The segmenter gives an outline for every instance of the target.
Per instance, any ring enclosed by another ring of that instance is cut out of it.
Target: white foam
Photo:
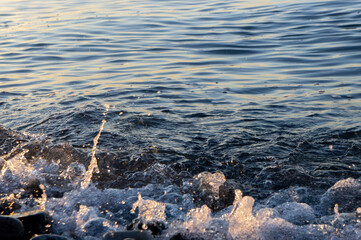
[[[131,211],[134,213],[137,208],[139,212],[138,217],[140,219],[145,223],[150,222],[156,222],[158,221],[163,222],[166,220],[165,213],[165,204],[156,202],[157,201],[151,200],[144,200],[141,195],[142,194],[138,193],[138,199],[133,205],[133,207]]]
[[[360,239],[361,220],[359,203],[356,197],[360,194],[360,184],[358,180],[352,178],[341,180],[319,197],[320,205],[312,206],[302,202],[303,194],[307,195],[308,191],[289,189],[292,194],[285,195],[286,191],[276,193],[263,203],[272,203],[269,207],[256,202],[251,196],[243,196],[241,190],[236,190],[233,204],[217,213],[205,205],[199,207],[195,207],[192,200],[192,194],[186,192],[187,184],[180,187],[171,184],[171,181],[162,181],[158,184],[152,184],[139,188],[115,189],[99,189],[92,184],[80,189],[79,184],[85,176],[85,167],[79,163],[72,163],[66,168],[60,167],[58,162],[49,161],[42,159],[27,160],[22,152],[7,160],[3,165],[0,176],[0,189],[7,199],[11,201],[18,201],[22,206],[22,210],[46,209],[52,215],[54,232],[72,237],[77,236],[89,240],[100,239],[102,234],[110,230],[124,230],[126,224],[136,217],[144,222],[161,221],[168,227],[159,238],[166,239],[178,233],[188,236],[195,235],[206,239],[210,237],[221,240],[250,239]],[[40,188],[44,190],[43,196],[37,199],[30,197],[26,199],[19,199],[24,187],[35,178],[41,182]],[[222,173],[203,173],[197,176],[199,181],[205,181],[215,192],[226,180]],[[56,190],[65,192],[62,197],[56,198],[49,193]],[[328,206],[332,208],[330,212],[321,210]],[[283,195],[280,201],[272,201]],[[157,164],[156,168],[162,167]]]

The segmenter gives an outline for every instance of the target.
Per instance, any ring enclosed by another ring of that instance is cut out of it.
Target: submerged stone
[[[43,191],[40,186],[41,183],[40,182],[38,179],[33,179],[24,187],[24,191],[22,195],[22,198],[27,198],[31,196],[31,195],[35,198],[40,198],[42,196],[43,192]]]
[[[293,224],[298,225],[303,225],[308,224],[314,222],[316,218],[313,209],[308,205],[304,203],[290,202],[279,205],[275,208],[278,212],[282,218]]]
[[[275,189],[284,189],[288,188],[292,186],[312,186],[314,183],[314,178],[310,175],[303,169],[299,167],[298,168],[290,167],[270,166],[265,168],[258,174],[256,178],[256,182],[263,187]]]
[[[104,218],[96,218],[88,221],[87,221],[82,229],[86,234],[86,235],[100,237],[105,233],[114,229],[111,222],[108,220]]]
[[[0,216],[0,239],[3,240],[19,240],[23,238],[25,232],[22,222],[17,219],[12,217],[4,216]]]
[[[153,239],[148,231],[122,231],[120,232],[110,232],[106,233],[103,237],[103,240],[124,240],[128,239],[141,240],[149,240]]]
[[[42,234],[51,233],[51,218],[48,212],[40,210],[33,210],[35,211],[31,211],[20,213],[18,213],[11,216],[21,221],[24,227],[25,231],[25,237],[30,238],[36,234]]]
[[[205,240],[205,239],[199,236],[196,235],[198,234],[186,234],[190,236],[185,236],[187,235],[180,233],[178,233],[174,235],[169,239],[172,240]]]
[[[190,182],[185,182],[183,186],[186,192],[190,192],[193,194],[195,203],[201,205],[205,204],[214,211],[218,211],[232,205],[235,198],[235,190],[233,186],[227,182],[225,177],[223,173],[219,172],[215,173],[203,172],[194,177]]]
[[[139,219],[135,219],[132,223],[127,226],[127,230],[147,230],[151,231],[152,235],[160,235],[161,233],[166,227],[164,223],[159,221],[156,221],[144,223],[140,220]]]
[[[6,198],[1,199],[0,206],[0,215],[9,215],[13,212],[17,210],[21,209],[21,206],[17,199],[13,196],[15,195],[11,195]]]
[[[322,195],[321,200],[321,206],[322,210],[326,213],[334,213],[334,208],[337,204],[338,211],[343,212],[354,212],[357,208],[361,206],[361,185],[360,181],[352,178],[346,178],[348,179],[341,180],[335,183],[332,187],[328,189],[326,193]]]

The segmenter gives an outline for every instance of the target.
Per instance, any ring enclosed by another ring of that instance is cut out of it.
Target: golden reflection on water
[[[71,52],[62,50],[76,49],[80,45],[91,45],[88,52],[74,53],[76,57],[96,56],[103,53],[96,52],[95,39],[99,33],[92,33],[87,31],[102,29],[104,22],[109,16],[120,18],[130,16],[136,22],[144,23],[143,17],[157,18],[166,17],[177,21],[178,17],[188,18],[187,12],[193,9],[189,6],[184,8],[175,6],[170,12],[166,3],[158,2],[159,6],[148,5],[144,2],[122,1],[114,7],[117,11],[112,12],[111,5],[100,2],[91,2],[75,4],[69,6],[61,4],[57,1],[47,1],[45,7],[43,1],[36,1],[28,2],[20,0],[3,0],[1,11],[12,14],[7,17],[9,26],[1,29],[4,37],[14,44],[19,41],[18,45],[11,48],[12,53],[21,53],[29,47],[21,47],[30,43],[38,43],[47,42],[55,43],[43,52],[29,52],[29,55],[40,56],[54,55],[69,60],[44,64],[40,62],[32,66],[26,66],[34,72],[24,73],[15,73],[23,68],[23,62],[15,62],[10,66],[0,62],[2,69],[14,70],[1,76],[12,80],[8,83],[0,79],[0,84],[15,86],[4,89],[9,91],[23,89],[53,88],[55,86],[63,86],[64,92],[77,90],[81,91],[81,85],[87,85],[95,92],[114,87],[127,87],[132,83],[139,83],[150,84],[157,76],[166,77],[181,84],[188,83],[186,78],[203,78],[198,83],[201,87],[206,85],[211,89],[215,80],[223,83],[216,87],[231,88],[245,88],[257,85],[262,86],[264,81],[280,81],[294,78],[285,71],[279,71],[271,69],[281,64],[272,62],[248,62],[247,57],[239,56],[232,63],[212,64],[211,61],[218,62],[231,57],[214,57],[182,51],[173,46],[175,50],[165,56],[159,52],[147,52],[148,56],[152,55],[151,59],[146,59],[138,51],[152,48],[159,33],[155,30],[130,28],[100,33],[101,37],[107,37],[116,41],[121,40],[128,44],[128,48],[122,51],[126,52],[124,60],[133,60],[119,64],[108,62],[114,58],[110,56],[103,60],[75,61]],[[232,2],[225,8],[218,8],[214,7],[212,11],[224,12],[236,9],[247,11],[263,6],[274,6],[293,3],[287,0],[250,0]],[[249,40],[277,39],[278,33],[270,33],[262,35],[257,35],[243,38]],[[91,17],[100,22],[92,27],[96,29],[88,29],[88,21]],[[275,91],[272,95],[280,98],[284,95],[285,91]],[[346,64],[341,67],[360,67],[361,64]],[[310,66],[302,70],[318,70],[319,66]],[[243,24],[252,23],[254,18],[241,20]],[[62,38],[56,35],[76,34],[80,35]],[[191,65],[203,61],[209,61],[211,64],[199,65]],[[207,36],[210,40],[219,41],[218,37]],[[251,99],[257,99],[261,96],[246,95]],[[323,66],[322,69],[334,69],[334,66]],[[264,20],[270,16],[263,16],[256,21]],[[84,37],[89,33],[89,39],[80,37],[83,33]],[[6,57],[0,56],[2,62],[6,62]],[[204,36],[194,36],[201,41]],[[234,40],[225,38],[224,43]],[[106,43],[99,41],[99,47]],[[107,47],[116,53],[119,49],[112,49]],[[102,36],[107,33],[115,36]],[[78,33],[72,30],[80,28]],[[293,96],[292,90],[287,96]],[[170,36],[159,37],[171,37],[171,33],[166,33]],[[141,39],[144,43],[136,42]],[[207,80],[212,80],[210,84]]]

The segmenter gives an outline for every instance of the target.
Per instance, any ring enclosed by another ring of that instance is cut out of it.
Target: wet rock
[[[6,197],[1,199],[0,206],[0,215],[9,215],[15,211],[21,209],[21,206],[17,199],[15,198],[13,194],[10,195]]]
[[[169,185],[174,184],[174,182],[178,180],[178,175],[173,169],[166,165],[158,163],[155,164],[140,172],[136,172],[128,176],[127,180],[130,185],[134,187],[141,187],[145,186],[149,184],[158,184]]]
[[[164,223],[159,221],[155,221],[144,223],[140,220],[139,219],[135,219],[132,223],[127,226],[127,230],[147,230],[151,231],[152,235],[160,235],[161,233],[166,227]]]
[[[22,239],[25,233],[25,232],[22,222],[17,219],[12,217],[4,216],[0,216],[0,239],[3,240],[18,240]]]
[[[181,233],[178,233],[174,235],[169,239],[172,240],[205,240],[205,239],[199,236],[196,235],[198,234],[187,234],[187,237],[186,235]]]
[[[42,147],[40,151],[39,150],[35,151],[32,155],[46,159],[49,161],[57,161],[61,159],[61,164],[65,167],[72,163],[76,161],[85,164],[83,165],[88,165],[90,161],[89,157],[86,153],[79,150],[75,148],[70,144],[68,143],[53,145],[51,143],[47,143],[46,145]],[[36,149],[35,146],[27,147],[26,145],[25,147],[31,150]],[[40,143],[33,143],[37,145]]]
[[[91,236],[100,237],[107,232],[114,230],[114,229],[111,222],[108,220],[104,218],[95,218],[86,222],[82,230],[85,234]]]
[[[4,159],[7,160],[12,158],[16,155],[23,152],[26,150],[24,155],[27,160],[31,162],[35,159],[41,158],[50,161],[57,161],[61,160],[60,170],[62,170],[67,167],[71,163],[76,161],[84,164],[85,165],[89,165],[90,159],[87,153],[82,151],[75,148],[69,143],[59,144],[54,144],[49,141],[42,139],[37,138],[14,131],[10,129],[7,129],[0,125],[0,156],[5,156]],[[4,163],[0,162],[0,166]]]
[[[21,142],[29,140],[28,139],[28,137],[24,136],[21,134],[11,130],[7,129],[0,125],[0,156],[6,155],[7,154],[11,152],[13,148],[17,147]]]
[[[334,208],[337,203],[338,211],[341,212],[354,212],[357,208],[361,206],[361,185],[360,181],[352,178],[347,179],[338,181],[322,195],[321,199],[321,203],[320,205],[322,210],[326,213],[334,213]]]
[[[40,187],[41,182],[37,179],[34,179],[30,181],[24,188],[25,191],[23,193],[21,197],[23,198],[27,198],[31,196],[31,195],[35,198],[40,198],[42,196],[43,192],[43,191]]]
[[[111,181],[104,185],[108,188],[129,188],[127,187],[138,188],[143,187],[149,184],[153,184],[174,185],[181,186],[183,179],[191,176],[185,174],[185,172],[178,173],[173,170],[170,166],[163,164],[155,163],[143,170],[139,171],[126,173],[121,176],[117,176],[117,180]]]
[[[257,175],[255,179],[258,184],[262,186],[262,188],[266,186],[267,188],[276,189],[283,189],[288,188],[291,186],[312,186],[314,182],[314,178],[307,173],[301,168],[295,168],[283,166],[270,166],[265,168]]]
[[[194,177],[192,180],[184,182],[184,187],[185,191],[193,194],[195,203],[201,205],[205,204],[214,211],[218,211],[228,206],[232,205],[235,195],[235,190],[233,186],[227,182],[223,173],[219,172],[213,174],[208,172],[202,172]]]
[[[44,234],[51,233],[51,218],[49,214],[45,211],[39,210],[33,210],[35,211],[31,211],[20,213],[18,213],[11,216],[21,221],[24,227],[25,231],[25,237],[30,238],[36,234]]]
[[[123,231],[121,232],[110,232],[106,233],[103,237],[103,240],[124,240],[128,239],[141,240],[149,240],[153,239],[148,231]]]
[[[6,161],[2,158],[0,158],[0,170],[3,169],[6,163]],[[1,145],[0,144],[0,146],[1,146]],[[1,155],[0,154],[0,156],[1,156]]]
[[[313,209],[308,205],[304,203],[291,202],[287,202],[278,206],[275,208],[282,218],[296,225],[303,225],[308,224],[314,222],[316,218]]]
[[[299,227],[281,218],[275,218],[267,219],[267,221],[261,221],[259,227],[260,239],[271,240],[285,239],[289,240],[300,239],[311,239],[304,236],[303,237],[299,237],[299,236],[301,232],[301,227]]]
[[[70,239],[60,235],[50,234],[45,234],[43,235],[39,235],[32,238],[30,239],[33,240],[70,240]]]
[[[156,161],[156,158],[153,153],[143,153],[138,157],[134,156],[134,157],[132,156],[130,160],[127,164],[127,168],[130,170],[137,171],[143,171]]]

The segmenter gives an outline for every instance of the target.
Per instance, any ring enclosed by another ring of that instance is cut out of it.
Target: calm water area
[[[0,123],[5,129],[44,137],[54,145],[68,143],[80,151],[90,153],[102,120],[107,119],[97,147],[99,161],[108,166],[109,175],[99,178],[99,184],[105,187],[130,187],[121,178],[140,188],[145,182],[138,183],[137,174],[158,163],[191,177],[202,172],[221,172],[247,195],[262,200],[280,190],[300,186],[324,192],[338,181],[350,177],[357,179],[361,177],[361,1],[319,0],[315,1],[261,0],[198,0],[133,0],[113,0],[97,1],[93,0],[45,1],[1,0],[0,13]]]

